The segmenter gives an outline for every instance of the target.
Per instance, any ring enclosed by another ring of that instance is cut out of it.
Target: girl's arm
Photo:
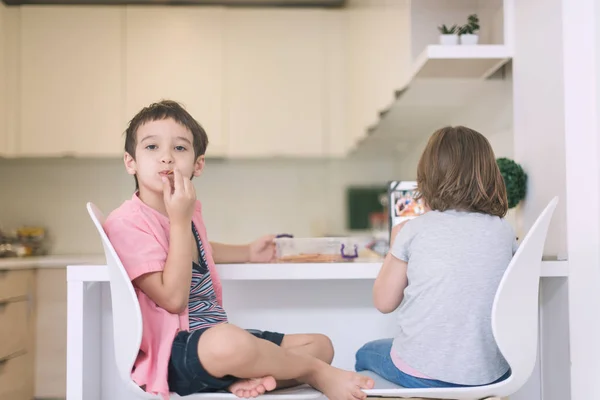
[[[401,260],[395,257],[389,251],[375,281],[373,289],[373,298],[374,304],[377,310],[385,314],[393,312],[402,302],[404,290],[408,284],[407,273],[407,262]],[[391,236],[390,248],[392,248],[395,238],[404,225],[403,223],[393,228]]]

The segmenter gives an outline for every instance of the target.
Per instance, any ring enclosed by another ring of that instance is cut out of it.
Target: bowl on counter
[[[276,261],[280,263],[323,263],[352,262],[358,258],[362,247],[364,247],[364,241],[359,238],[345,237],[296,238],[292,237],[279,237],[275,239],[276,251]]]

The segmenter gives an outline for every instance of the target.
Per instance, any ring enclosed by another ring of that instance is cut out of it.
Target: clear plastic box
[[[306,238],[296,238],[283,237],[275,239],[277,262],[284,263],[323,263],[346,262],[351,262],[358,257],[360,241],[354,238],[342,237]]]

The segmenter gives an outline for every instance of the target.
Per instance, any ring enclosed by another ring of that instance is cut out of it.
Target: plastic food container
[[[360,241],[352,238],[340,237],[308,238],[296,238],[282,237],[275,239],[277,262],[284,263],[318,263],[351,262],[358,257]]]

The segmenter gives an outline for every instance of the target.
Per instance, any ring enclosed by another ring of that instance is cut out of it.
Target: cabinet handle
[[[12,359],[23,355],[27,353],[26,352],[25,350],[21,350],[17,352],[16,352],[4,357],[0,358],[0,368],[2,368],[8,361]]]
[[[2,312],[7,306],[10,303],[21,301],[29,300],[29,296],[25,295],[27,296],[20,296],[9,298],[2,300],[0,300],[0,312]]]

